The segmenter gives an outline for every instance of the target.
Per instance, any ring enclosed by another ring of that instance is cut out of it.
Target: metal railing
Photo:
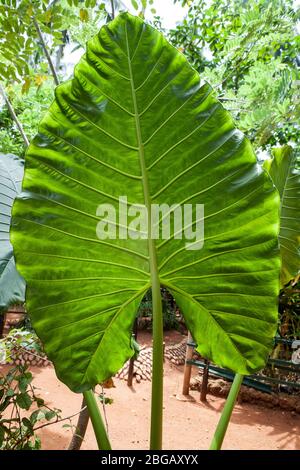
[[[300,377],[300,363],[295,363],[291,360],[277,359],[270,357],[262,373],[245,376],[242,384],[266,393],[272,393],[274,390],[274,386],[280,387],[280,386],[292,389],[300,389],[300,381],[295,381],[287,380],[282,377],[273,377],[267,374],[265,369],[269,368],[272,370],[276,369],[295,374]],[[203,369],[203,375],[200,400],[205,402],[208,386],[209,374],[217,377],[221,377],[233,382],[235,374],[231,371],[210,363],[207,359],[193,359],[193,351],[197,345],[193,342],[189,336],[187,343],[187,351],[185,365],[184,380],[182,394],[188,396],[190,385],[191,369],[193,365]],[[300,345],[300,340],[292,340],[274,337],[274,345],[279,344],[283,344],[292,349],[297,349]]]

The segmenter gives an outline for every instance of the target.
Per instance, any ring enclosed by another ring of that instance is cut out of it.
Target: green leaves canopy
[[[18,302],[24,302],[25,292],[25,282],[16,270],[12,246],[9,239],[9,233],[10,227],[12,206],[15,198],[21,190],[21,185],[24,169],[24,162],[14,155],[10,154],[0,154],[0,313],[6,310],[11,304]]]
[[[280,220],[280,232],[279,236],[281,259],[281,282],[283,286],[292,279],[298,272],[300,268],[300,166],[297,160],[297,153],[289,146],[282,147],[273,149],[273,158],[265,161],[264,166],[272,177],[273,181],[279,192],[281,201]]]
[[[160,283],[171,291],[180,307],[201,353],[221,365],[244,374],[263,367],[276,328],[279,264],[277,236],[279,197],[269,177],[257,164],[249,142],[234,126],[232,119],[215,98],[210,85],[201,82],[198,73],[191,68],[184,57],[155,30],[140,19],[122,13],[88,44],[87,51],[75,69],[74,79],[58,87],[55,99],[27,153],[23,192],[14,205],[14,229],[12,235],[18,267],[27,281],[27,304],[34,326],[55,366],[59,378],[75,391],[83,391],[113,375],[131,355],[131,328],[140,302],[158,269]],[[205,204],[205,241],[202,250],[186,250],[185,240],[174,238],[174,230],[169,240],[98,239],[96,235],[98,204],[111,203],[118,214],[118,196],[128,196],[128,204],[192,204],[195,222],[195,204]],[[158,263],[152,262],[150,270],[149,255]]]

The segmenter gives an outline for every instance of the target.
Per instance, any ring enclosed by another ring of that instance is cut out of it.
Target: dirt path
[[[196,402],[192,403],[178,401],[175,397],[176,393],[180,390],[182,382],[182,369],[166,364],[165,369],[164,445],[164,449],[207,449],[224,403],[223,399],[208,395],[208,402],[205,406],[199,402],[199,396],[198,392],[191,392]],[[299,415],[280,410],[266,409],[262,407],[250,404],[237,404],[224,443],[223,449],[300,449],[300,419]],[[116,388],[106,390],[107,396],[113,398],[113,404],[106,406],[110,438],[114,449],[147,449],[148,445],[150,397],[150,383],[144,382],[129,389],[124,381],[115,379]],[[81,395],[74,394],[64,385],[58,381],[52,367],[43,368],[31,367],[34,377],[34,384],[38,389],[39,394],[51,405],[61,409],[63,417],[78,412],[81,402]],[[42,430],[41,437],[43,449],[66,449],[71,437],[71,429],[62,427],[63,423],[58,423]],[[96,442],[90,425],[82,449],[96,449]]]

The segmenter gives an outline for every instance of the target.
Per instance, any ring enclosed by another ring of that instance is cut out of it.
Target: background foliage
[[[189,1],[181,0],[182,5],[189,5],[188,15],[171,31],[164,30],[162,19],[156,16],[152,24],[167,35],[172,44],[182,52],[207,81],[212,84],[219,98],[235,117],[238,127],[246,133],[261,157],[271,154],[271,147],[289,143],[295,147],[299,141],[299,64],[299,13],[291,0],[201,0]],[[0,0],[0,82],[20,121],[29,140],[36,134],[39,121],[53,100],[54,83],[70,78],[69,57],[84,50],[86,41],[96,34],[102,24],[112,19],[113,15],[124,8],[122,1],[70,0]],[[20,366],[11,370],[7,376],[0,378],[0,449],[39,449],[41,444],[35,433],[36,429],[60,420],[60,410],[50,410],[41,398],[37,397],[31,383],[32,374]],[[280,325],[279,332],[282,336],[299,337],[299,279],[283,288],[280,297]],[[0,92],[0,152],[24,155],[26,147],[15,122],[1,98]],[[177,328],[176,305],[167,292],[163,292],[165,327]],[[131,0],[138,14],[147,16],[147,8],[155,15],[152,0]],[[140,307],[140,315],[148,315],[151,305],[151,294],[147,293]],[[20,333],[13,333],[9,340],[13,344],[23,345],[24,339]],[[11,408],[15,411],[10,419],[4,419],[2,412]]]
[[[299,52],[300,38],[298,33],[299,27],[299,10],[294,9],[292,0],[245,0],[214,0],[210,2],[203,0],[188,2],[181,2],[190,5],[187,17],[182,23],[168,33],[175,47],[180,47],[199,72],[214,86],[220,98],[224,100],[238,122],[238,127],[246,133],[256,148],[268,148],[273,145],[299,141],[299,67],[300,63]]]
[[[223,103],[234,115],[239,128],[244,131],[258,150],[270,150],[270,146],[299,142],[299,64],[299,11],[293,6],[293,0],[212,0],[181,1],[189,6],[188,15],[173,30],[165,31],[162,26],[163,20],[156,16],[154,22],[169,38],[172,43],[183,52],[202,76],[212,84]],[[112,3],[94,0],[42,0],[1,0],[0,5],[0,79],[30,139],[36,132],[38,122],[53,98],[52,74],[34,22],[37,21],[58,77],[61,81],[69,78],[68,57],[78,50],[83,51],[85,44],[98,30],[100,26],[112,18]],[[0,112],[0,151],[23,154],[25,149],[14,123],[3,106]],[[147,8],[154,12],[152,1],[131,2],[138,12],[147,16]],[[121,2],[114,1],[114,14],[126,7]]]
[[[187,16],[171,30],[164,30],[163,19],[154,15],[153,25],[167,35],[169,39],[188,59],[207,81],[212,84],[219,98],[235,117],[237,126],[245,132],[255,146],[259,158],[270,156],[272,147],[288,143],[295,148],[299,141],[299,63],[299,11],[292,0],[173,0],[188,7]],[[59,82],[68,79],[71,73],[70,60],[73,64],[84,51],[86,42],[97,32],[101,25],[112,19],[113,15],[127,8],[121,0],[0,0],[0,81],[20,121],[29,140],[36,134],[39,121],[53,100],[54,78],[47,55],[47,50]],[[0,152],[24,155],[26,147],[17,127],[0,96]],[[137,14],[147,17],[148,12],[155,14],[153,0],[131,0]]]
[[[0,450],[37,450],[41,448],[41,441],[39,437],[36,433],[38,429],[63,420],[60,415],[61,410],[55,408],[51,409],[39,395],[37,390],[32,383],[33,377],[31,373],[25,365],[17,365],[12,367],[5,375],[0,374]],[[34,333],[19,329],[14,329],[4,338],[0,340],[0,362],[9,362],[13,352],[26,350],[36,355],[41,351],[41,345],[39,340]]]

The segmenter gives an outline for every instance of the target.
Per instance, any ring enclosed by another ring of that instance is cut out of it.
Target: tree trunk
[[[80,413],[78,419],[75,432],[74,433],[71,441],[69,445],[68,450],[80,450],[86,431],[89,420],[89,413],[86,404],[85,400],[83,397],[81,408],[82,408]]]
[[[184,370],[183,384],[182,391],[182,395],[189,396],[190,382],[192,369],[192,365],[186,362],[192,360],[194,348],[187,343],[194,341],[190,332],[188,332],[188,337],[187,341],[186,352]]]

